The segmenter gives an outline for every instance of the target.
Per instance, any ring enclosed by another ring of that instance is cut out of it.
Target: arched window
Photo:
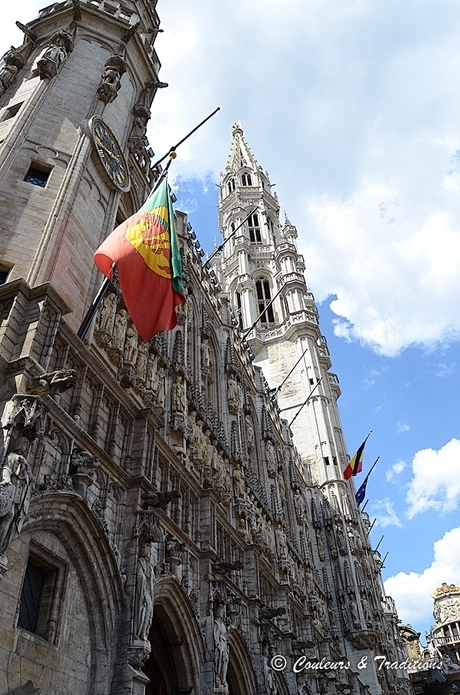
[[[243,173],[242,176],[242,185],[245,186],[252,186],[252,178],[250,174],[248,173]]]
[[[248,219],[248,229],[251,242],[256,243],[261,243],[261,234],[260,229],[259,218],[257,213],[253,213]]]
[[[233,178],[229,180],[228,185],[228,190],[229,194],[230,194],[235,191],[236,186],[235,181]]]
[[[258,312],[261,316],[260,320],[262,325],[266,326],[271,323],[274,323],[273,305],[268,306],[271,300],[271,297],[269,281],[265,279],[261,279],[256,282],[256,287],[258,307]]]

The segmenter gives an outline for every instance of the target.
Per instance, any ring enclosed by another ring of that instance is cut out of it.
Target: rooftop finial
[[[235,121],[237,122],[234,122],[232,127],[233,131],[232,132],[233,136],[237,134],[243,135],[242,125],[240,121]]]

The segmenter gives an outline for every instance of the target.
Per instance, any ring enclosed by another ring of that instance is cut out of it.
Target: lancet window
[[[248,219],[248,228],[250,240],[253,243],[261,243],[261,233],[260,228],[259,217],[257,213],[253,213]]]
[[[245,186],[252,186],[252,179],[251,174],[247,173],[243,173],[242,176],[242,185]]]
[[[271,301],[271,295],[269,281],[266,279],[261,279],[256,282],[256,287],[258,307],[258,312],[261,316],[260,321],[263,326],[266,326],[271,323],[274,323],[273,305],[268,306]]]

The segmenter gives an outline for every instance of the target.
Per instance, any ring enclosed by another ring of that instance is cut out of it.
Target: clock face
[[[94,143],[101,163],[115,188],[124,192],[128,190],[130,186],[130,179],[125,158],[121,149],[115,137],[104,121],[98,118],[93,118],[91,122],[91,127]]]

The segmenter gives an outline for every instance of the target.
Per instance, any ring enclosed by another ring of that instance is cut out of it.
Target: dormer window
[[[242,174],[242,185],[245,186],[252,186],[252,178],[250,174],[249,173],[246,173]]]
[[[261,243],[261,234],[260,227],[259,218],[257,213],[253,213],[248,219],[248,228],[250,240],[253,243]]]

